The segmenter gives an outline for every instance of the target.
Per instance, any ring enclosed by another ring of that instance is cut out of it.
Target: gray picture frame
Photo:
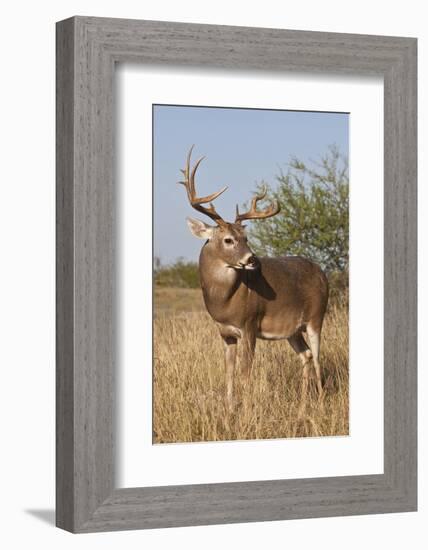
[[[56,503],[56,525],[72,532],[87,532],[365,514],[413,511],[417,510],[417,452],[416,291],[417,243],[416,238],[417,150],[417,40],[412,38],[329,33],[83,17],[74,17],[57,23],[57,232]],[[114,70],[117,62],[203,67],[279,73],[289,71],[383,76],[384,82],[384,293],[384,473],[375,475],[154,487],[116,488],[114,484],[115,454],[115,205],[114,156]]]

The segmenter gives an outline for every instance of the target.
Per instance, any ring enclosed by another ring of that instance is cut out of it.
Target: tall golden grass
[[[311,385],[308,403],[304,415],[299,417],[302,366],[299,359],[286,341],[257,341],[256,353],[249,384],[244,387],[238,367],[235,378],[235,393],[237,404],[233,412],[228,412],[225,400],[225,384],[222,342],[215,324],[205,310],[200,290],[163,288],[155,290],[153,442],[160,443],[280,438],[347,435],[349,431],[348,319],[348,305],[337,303],[329,305],[323,328],[321,351],[321,359],[327,391],[323,406],[319,406],[314,381]]]

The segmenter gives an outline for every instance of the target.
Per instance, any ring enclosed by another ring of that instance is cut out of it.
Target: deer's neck
[[[208,246],[204,246],[201,251],[199,262],[199,268],[201,284],[205,302],[208,311],[215,320],[219,322],[232,322],[224,317],[229,317],[235,310],[239,311],[238,305],[241,300],[245,300],[245,296],[247,289],[242,283],[242,273],[225,265],[223,261],[217,258]]]

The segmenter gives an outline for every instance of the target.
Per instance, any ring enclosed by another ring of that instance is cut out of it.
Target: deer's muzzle
[[[240,262],[238,266],[236,266],[240,269],[247,270],[254,270],[258,268],[260,264],[258,258],[253,254],[252,254],[245,258],[243,262]]]

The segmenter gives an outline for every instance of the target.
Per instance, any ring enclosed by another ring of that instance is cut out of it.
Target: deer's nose
[[[247,262],[247,265],[252,266],[256,266],[258,262],[257,257],[255,255],[251,255]]]
[[[252,253],[250,253],[245,256],[243,261],[242,263],[246,266],[253,266],[257,263],[257,259],[255,255]]]

